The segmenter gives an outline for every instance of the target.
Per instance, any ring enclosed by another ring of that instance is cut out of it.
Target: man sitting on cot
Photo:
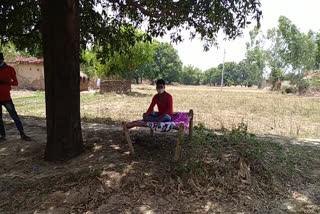
[[[173,114],[173,102],[172,95],[171,95],[165,91],[165,82],[163,79],[159,79],[156,83],[156,89],[158,93],[153,97],[152,102],[149,107],[146,113],[143,114],[143,120],[149,122],[169,122],[172,120]],[[158,112],[154,112],[154,106],[157,105],[159,110]]]

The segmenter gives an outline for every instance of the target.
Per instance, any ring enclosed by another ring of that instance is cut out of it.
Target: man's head
[[[4,60],[3,53],[0,53],[0,67],[3,67],[4,63]]]
[[[165,89],[165,81],[163,79],[159,79],[158,81],[157,79],[156,86],[157,92],[160,94],[164,93]]]

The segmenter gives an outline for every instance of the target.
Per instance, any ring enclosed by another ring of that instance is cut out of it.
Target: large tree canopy
[[[198,34],[204,42],[206,48],[215,43],[217,34],[221,29],[225,33],[227,38],[231,39],[235,38],[242,33],[242,29],[253,19],[259,24],[261,14],[259,0],[241,0],[237,1],[231,0],[202,0],[196,1],[184,0],[178,1],[172,0],[166,1],[108,0],[80,0],[79,11],[80,9],[80,36],[82,48],[89,44],[98,44],[104,47],[104,53],[125,48],[135,43],[136,39],[150,40],[151,36],[155,37],[164,35],[169,30],[172,41],[178,42],[182,40],[181,30],[186,29],[190,30],[190,35],[192,39]],[[28,48],[31,52],[41,46],[41,38],[40,30],[42,22],[40,14],[40,0],[24,0],[18,1],[6,0],[2,0],[0,7],[0,36],[1,42],[11,41],[20,49]],[[138,39],[134,29],[143,25],[145,27],[148,34],[140,35]]]
[[[206,48],[215,43],[218,32],[223,29],[228,39],[236,38],[253,18],[258,24],[261,15],[259,0],[200,0],[196,1],[188,0],[167,0],[163,1],[129,0],[25,0],[19,1],[1,0],[0,11],[0,42],[12,41],[18,49],[32,51],[42,49],[44,58],[46,102],[47,136],[46,159],[55,160],[70,158],[79,154],[83,151],[83,144],[81,131],[79,75],[80,67],[80,48],[85,49],[87,44],[100,46],[102,56],[106,56],[115,51],[125,51],[139,40],[150,40],[154,36],[163,36],[169,29],[172,41],[178,42],[182,40],[182,29],[189,29],[191,38],[198,34],[204,42]],[[136,36],[136,28],[145,27],[146,34]]]

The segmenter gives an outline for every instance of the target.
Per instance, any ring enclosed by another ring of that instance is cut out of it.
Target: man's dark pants
[[[10,101],[0,101],[0,135],[3,137],[7,136],[6,135],[5,129],[3,121],[2,112],[2,106],[4,106],[9,113],[11,117],[14,121],[18,130],[20,133],[20,135],[24,134],[23,126],[21,121],[15,109],[15,107],[12,101],[13,100],[8,100]]]

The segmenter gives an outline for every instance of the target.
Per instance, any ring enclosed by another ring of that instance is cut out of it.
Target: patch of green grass
[[[317,89],[320,89],[320,79],[316,78],[311,79],[309,81],[310,87]]]
[[[103,99],[104,96],[100,94],[96,93],[92,94],[86,93],[85,94],[81,94],[80,96],[80,100],[81,104],[88,104],[92,102],[98,101],[102,99]]]

